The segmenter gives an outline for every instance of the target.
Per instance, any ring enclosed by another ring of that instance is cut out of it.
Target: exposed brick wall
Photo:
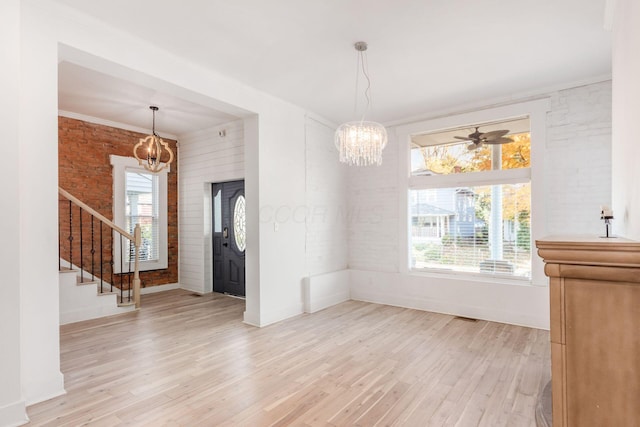
[[[59,164],[59,186],[67,191],[109,219],[113,221],[113,190],[112,169],[109,158],[111,154],[122,156],[131,156],[133,146],[138,140],[146,135],[135,132],[59,116],[59,142],[58,146]],[[178,235],[177,202],[177,156],[176,141],[166,139],[176,156],[168,176],[168,269],[140,272],[142,287],[178,282]],[[59,214],[61,234],[61,257],[68,260],[69,248],[69,210],[68,203],[61,203]],[[87,215],[83,220],[83,240],[85,244],[83,250],[84,270],[89,271],[91,267],[91,221]],[[105,227],[103,231],[103,275],[105,280],[111,281],[110,263],[111,251],[110,234]],[[78,211],[74,209],[73,214],[76,218],[73,227],[73,263],[79,265],[80,261]],[[95,253],[93,258],[96,274],[99,274],[99,261],[100,255],[98,251],[99,230],[97,221],[94,226],[94,241]],[[119,285],[119,280],[116,276],[114,283]]]

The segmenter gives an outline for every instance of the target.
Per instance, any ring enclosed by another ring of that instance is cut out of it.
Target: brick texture
[[[109,155],[131,156],[133,146],[144,134],[59,116],[59,140],[58,144],[59,186],[67,191],[109,219],[113,221],[113,181]],[[176,141],[166,139],[176,156],[168,176],[168,269],[140,272],[142,287],[178,282],[178,265],[177,156]],[[92,226],[90,216],[83,212],[82,224],[83,238],[82,256],[85,272],[93,270],[95,275],[100,277],[100,266],[102,265],[102,278],[120,287],[121,277],[111,274],[111,234],[105,226],[102,231],[103,239],[102,264],[100,262],[100,227],[97,219]],[[68,262],[71,255],[73,264],[80,265],[80,216],[78,207],[74,207],[72,211],[73,220],[70,233],[69,203],[61,197],[59,205],[60,239],[60,256]],[[122,278],[125,288],[128,283],[127,278]],[[124,271],[129,270],[125,264]]]

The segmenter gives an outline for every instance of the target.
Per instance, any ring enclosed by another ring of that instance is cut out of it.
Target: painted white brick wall
[[[547,117],[547,143],[545,159],[546,191],[546,213],[547,233],[600,233],[603,229],[598,215],[599,205],[611,203],[611,82],[607,81],[550,93],[552,108]],[[398,261],[399,257],[398,232],[399,227],[398,194],[406,189],[398,188],[398,147],[393,128],[389,128],[390,141],[383,153],[383,163],[381,167],[350,168],[349,173],[349,265],[350,269],[390,272],[399,272]]]
[[[337,161],[338,154],[333,141],[334,129],[307,117],[306,124],[306,259],[308,275],[312,276],[346,269],[348,264],[348,239],[347,166]]]
[[[212,291],[211,234],[211,183],[242,179],[244,178],[244,132],[242,119],[223,125],[179,137],[179,242],[180,246],[179,279],[181,287],[200,293]],[[224,129],[227,135],[221,138],[217,132]]]
[[[383,153],[382,166],[354,167],[349,168],[349,268],[356,269],[393,272],[398,270],[398,252],[399,240],[398,231],[399,223],[398,200],[398,154],[397,143],[393,129],[388,129],[389,137],[389,142]]]
[[[608,81],[559,91],[551,95],[552,108],[547,117],[547,146],[545,152],[545,174],[547,178],[546,205],[547,230],[548,234],[573,234],[578,233],[595,234],[604,232],[604,227],[599,217],[600,205],[611,205],[611,156],[612,90],[611,81]]]

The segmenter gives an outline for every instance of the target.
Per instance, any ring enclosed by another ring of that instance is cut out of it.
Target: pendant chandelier
[[[382,151],[387,143],[387,132],[383,125],[375,122],[365,121],[365,116],[370,108],[371,101],[370,96],[371,84],[368,72],[368,66],[366,60],[367,43],[361,41],[354,44],[358,54],[356,84],[356,97],[354,110],[357,110],[357,100],[358,76],[361,68],[364,76],[367,82],[367,86],[364,93],[366,100],[366,107],[360,120],[345,123],[338,127],[335,134],[335,144],[340,154],[340,161],[349,165],[361,166],[376,165],[381,165],[382,161]]]
[[[160,171],[169,166],[173,160],[174,155],[167,142],[166,142],[155,133],[155,113],[160,109],[156,106],[149,106],[153,113],[152,134],[144,138],[141,138],[138,143],[134,146],[133,151],[134,157],[138,160],[139,164],[149,171],[155,173]],[[137,154],[141,146],[146,148],[146,152],[142,158]],[[163,151],[168,152],[169,159],[163,163],[161,161]]]

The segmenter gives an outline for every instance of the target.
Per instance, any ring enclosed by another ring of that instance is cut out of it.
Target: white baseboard
[[[13,427],[23,425],[29,422],[29,419],[26,412],[26,405],[24,401],[19,401],[0,407],[0,425],[2,426]]]
[[[204,295],[206,292],[203,291],[202,288],[191,288],[187,286],[181,285],[180,284],[179,288],[187,291],[195,293],[200,295]]]
[[[302,301],[301,303],[278,310],[265,313],[262,317],[260,326],[262,327],[270,325],[287,319],[304,313]]]
[[[246,311],[244,311],[243,316],[243,323],[253,326],[258,327],[260,327],[260,319],[252,315]]]
[[[26,397],[26,405],[28,406],[51,399],[58,396],[66,394],[66,390],[64,388],[64,375],[60,372],[55,372],[49,379],[45,380],[39,379],[38,384],[25,384],[24,386]],[[37,390],[37,392],[33,391]]]
[[[427,277],[417,275],[356,270],[350,270],[351,284],[351,299],[356,300],[461,316],[540,329],[549,329],[549,317],[548,288],[544,286],[518,285],[510,284],[472,281],[456,278],[451,279]]]
[[[146,287],[140,289],[140,294],[142,295],[171,290],[177,289],[181,289],[179,283],[172,283],[170,284],[165,284]]]

